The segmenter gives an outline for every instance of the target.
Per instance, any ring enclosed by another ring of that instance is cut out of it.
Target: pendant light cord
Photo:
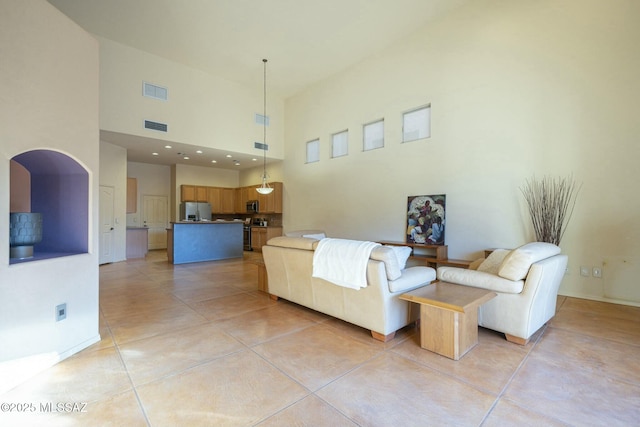
[[[267,119],[266,100],[267,93],[266,84],[266,67],[267,59],[263,59],[263,69],[264,67],[263,73],[264,77],[263,94],[263,150],[263,179],[266,179],[266,149],[267,151],[266,136]]]

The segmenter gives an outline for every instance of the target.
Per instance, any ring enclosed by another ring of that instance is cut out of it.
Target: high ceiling
[[[163,0],[49,0],[49,2],[90,33],[118,42],[259,90],[262,86],[262,58],[269,58],[269,88],[285,97],[291,96],[311,84],[329,77],[359,62],[378,51],[409,35],[440,16],[470,0]],[[240,157],[242,168],[255,166],[249,155]],[[127,145],[126,138],[119,137],[110,142],[123,146]],[[164,147],[165,142],[155,141],[157,151]],[[129,145],[129,159],[134,161],[135,154]],[[192,159],[188,164],[196,164]]]

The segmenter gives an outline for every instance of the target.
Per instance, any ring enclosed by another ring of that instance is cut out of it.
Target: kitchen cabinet
[[[252,250],[257,252],[261,252],[262,248],[266,243],[270,239],[274,237],[282,236],[282,227],[270,227],[251,227],[251,244]]]
[[[133,213],[137,213],[137,178],[127,178],[126,197],[126,214]]]
[[[180,202],[210,202],[213,214],[246,214],[246,202],[253,200],[258,200],[259,204],[259,214],[281,214],[283,203],[283,186],[282,182],[273,182],[269,184],[273,189],[272,193],[264,195],[257,192],[258,185],[236,188],[199,186],[182,184]]]
[[[208,200],[208,187],[203,186],[185,185],[181,185],[181,201],[184,202],[188,201],[195,202],[204,202]]]
[[[232,214],[236,212],[235,195],[235,188],[211,187],[207,187],[207,196],[206,200],[211,204],[212,213],[221,214]]]
[[[254,191],[257,196],[257,200],[259,201],[259,213],[282,213],[282,199],[283,187],[281,182],[274,182],[269,184],[274,190],[269,194],[264,195],[257,192],[255,189],[259,187],[258,185],[254,187]]]
[[[212,213],[222,213],[222,204],[221,193],[220,188],[216,187],[208,187],[208,192],[207,201],[211,206]]]
[[[247,192],[246,192],[245,188],[236,188],[235,191],[235,212],[238,213],[246,213]]]
[[[144,258],[148,251],[148,228],[144,227],[127,227],[126,234],[126,259],[140,258]]]
[[[231,188],[220,188],[221,196],[221,206],[222,208],[221,213],[226,213],[231,214],[235,213],[235,189]]]

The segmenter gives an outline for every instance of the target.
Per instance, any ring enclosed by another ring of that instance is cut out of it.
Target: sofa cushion
[[[394,252],[397,258],[400,270],[405,269],[406,263],[408,259],[412,252],[412,248],[405,246],[400,246],[384,245],[391,248]]]
[[[497,275],[500,268],[505,258],[510,252],[510,250],[502,249],[496,249],[478,266],[477,270]]]
[[[326,238],[326,235],[323,233],[319,233],[315,234],[306,234],[302,235],[302,237],[309,238],[311,238],[319,240]]]
[[[400,266],[398,262],[398,258],[395,252],[391,247],[381,245],[374,248],[371,253],[370,257],[371,259],[383,262],[385,265],[386,275],[388,280],[395,280],[399,278],[402,274]]]
[[[437,277],[440,281],[475,287],[481,288],[498,292],[516,294],[522,292],[524,285],[524,280],[513,281],[485,272],[475,270],[471,270],[453,267],[444,266],[437,269]]]
[[[319,240],[311,238],[300,237],[296,237],[278,236],[268,240],[267,245],[288,248],[308,250],[315,250]]]
[[[498,271],[498,275],[503,278],[516,281],[524,279],[528,273],[530,266],[534,263],[546,258],[559,254],[562,250],[557,246],[551,243],[539,242],[532,242],[524,245],[510,252],[505,258]]]
[[[388,283],[389,291],[393,293],[408,291],[431,282],[436,279],[436,272],[432,267],[419,266],[408,268],[403,270],[401,276],[395,280],[390,280]]]

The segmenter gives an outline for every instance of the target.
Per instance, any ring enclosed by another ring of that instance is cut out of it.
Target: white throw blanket
[[[341,239],[325,238],[320,241],[314,253],[313,262],[313,277],[320,278],[338,285],[358,290],[359,289],[367,286],[367,281],[366,277],[367,265],[371,252],[379,243]]]

